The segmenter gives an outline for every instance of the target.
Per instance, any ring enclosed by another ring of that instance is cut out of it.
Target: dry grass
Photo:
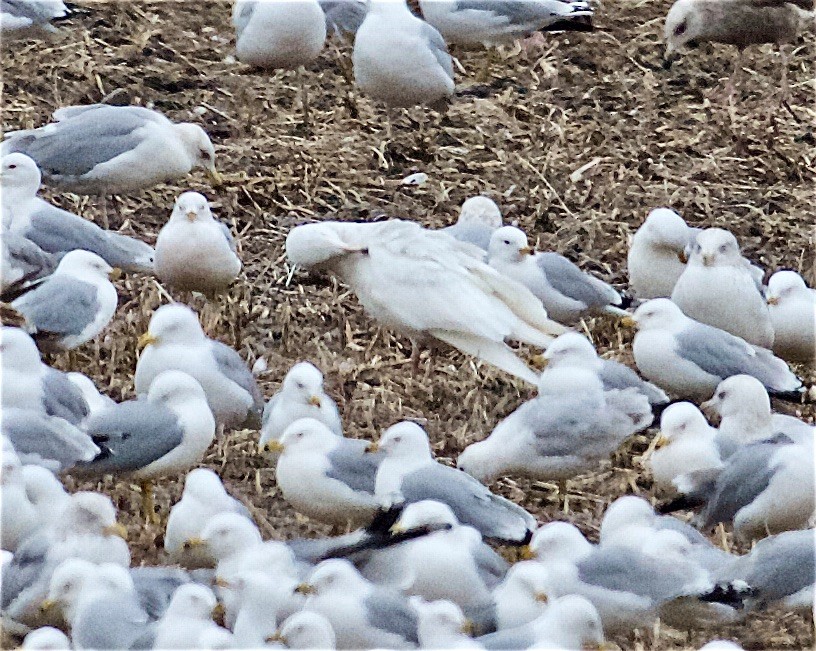
[[[153,242],[178,193],[189,188],[204,191],[239,236],[246,274],[218,305],[208,306],[203,320],[209,334],[235,346],[250,363],[262,355],[270,362],[261,386],[269,397],[293,362],[308,358],[323,369],[349,435],[369,438],[399,419],[420,418],[430,432],[437,455],[451,461],[466,444],[486,436],[498,420],[531,395],[530,388],[456,353],[435,359],[429,377],[412,378],[407,361],[407,342],[381,330],[363,315],[352,294],[332,280],[291,273],[283,256],[282,241],[289,226],[313,219],[369,220],[383,215],[410,218],[435,227],[454,221],[459,203],[472,194],[487,192],[545,248],[555,249],[619,286],[624,287],[626,242],[651,207],[670,204],[696,225],[723,225],[735,231],[748,255],[770,269],[789,267],[802,271],[813,284],[814,134],[812,36],[797,43],[790,70],[798,122],[774,104],[779,56],[767,47],[750,52],[735,124],[731,124],[721,96],[734,51],[708,46],[685,57],[670,73],[660,69],[662,20],[670,1],[607,3],[598,9],[596,34],[548,36],[543,53],[513,56],[492,65],[487,85],[475,80],[485,53],[463,53],[460,58],[469,75],[458,77],[460,95],[445,116],[414,111],[398,120],[393,141],[384,145],[385,113],[351,88],[349,51],[327,50],[309,72],[314,130],[302,130],[294,73],[261,74],[225,60],[233,51],[228,2],[155,2],[101,3],[54,41],[25,43],[4,61],[4,129],[38,126],[59,106],[95,102],[120,87],[135,104],[152,105],[174,119],[199,121],[211,135],[228,185],[214,191],[198,173],[184,182],[117,200],[119,215],[110,215],[110,226]],[[74,354],[73,367],[91,375],[100,389],[119,399],[132,397],[136,339],[165,295],[152,278],[131,276],[120,283],[120,312],[102,337]],[[640,437],[611,464],[574,482],[569,514],[560,513],[549,488],[505,480],[494,488],[530,509],[542,522],[567,517],[593,537],[607,503],[628,491],[652,497],[651,482],[637,462],[647,442]],[[266,535],[278,538],[323,533],[326,529],[294,514],[277,494],[272,469],[254,454],[255,432],[231,433],[213,447],[205,463],[219,471],[232,492],[251,505]],[[747,648],[813,648],[812,621],[777,613],[751,616],[742,625],[707,631],[639,631],[616,641],[624,648],[689,648],[716,637],[732,638]],[[113,496],[129,529],[135,562],[161,562],[162,529],[144,525],[138,515],[138,492],[109,479],[98,486]],[[604,355],[630,361],[630,335],[601,319],[587,323],[587,332]],[[99,200],[45,190],[45,195],[61,205],[100,222]],[[170,478],[158,488],[157,499],[164,513],[181,492],[181,478]],[[398,181],[413,171],[425,172],[430,180],[422,187],[404,187]],[[66,368],[69,358],[61,355],[54,363]]]

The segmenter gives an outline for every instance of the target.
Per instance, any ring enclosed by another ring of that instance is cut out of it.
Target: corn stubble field
[[[416,378],[410,373],[410,342],[381,329],[364,315],[352,294],[332,280],[291,271],[282,247],[289,227],[314,219],[365,220],[400,216],[434,228],[453,222],[464,198],[486,192],[544,248],[556,250],[620,288],[625,287],[627,240],[653,206],[673,206],[692,224],[733,229],[748,256],[769,269],[794,268],[814,285],[814,177],[813,37],[808,35],[791,47],[792,115],[776,101],[779,55],[769,47],[750,49],[732,123],[725,105],[725,80],[732,68],[734,49],[704,46],[665,71],[661,68],[663,19],[671,2],[606,2],[596,9],[595,33],[547,35],[543,49],[526,52],[504,51],[483,76],[485,52],[455,52],[467,74],[457,74],[457,97],[444,115],[416,110],[401,114],[386,142],[386,112],[353,89],[349,47],[329,46],[308,71],[313,126],[303,129],[296,74],[256,72],[234,62],[229,2],[101,2],[46,41],[6,44],[3,80],[3,130],[40,126],[60,106],[95,102],[119,88],[118,101],[154,106],[176,121],[199,121],[211,135],[226,185],[213,190],[200,172],[182,183],[107,202],[109,226],[153,243],[180,191],[202,190],[237,235],[244,264],[243,278],[215,303],[194,299],[208,334],[236,347],[251,365],[260,356],[269,363],[260,383],[268,399],[292,363],[310,359],[326,373],[328,392],[338,401],[347,435],[370,439],[398,419],[417,419],[429,430],[437,457],[451,462],[468,443],[485,437],[502,417],[533,395],[533,388],[453,352],[424,361]],[[548,484],[503,480],[492,488],[527,507],[541,522],[568,518],[593,538],[608,502],[625,493],[656,496],[639,460],[649,441],[641,435],[596,472],[573,480],[565,514]],[[152,278],[131,275],[118,283],[120,306],[115,320],[97,341],[48,361],[88,373],[100,389],[118,400],[132,398],[137,336],[145,331],[152,311],[170,297]],[[294,513],[276,491],[273,468],[256,453],[257,432],[231,432],[214,444],[204,463],[218,471],[230,491],[248,505],[267,538],[326,534],[328,529]],[[743,624],[705,631],[645,630],[614,639],[622,648],[692,648],[718,636],[733,639],[749,649],[814,647],[813,622],[795,615],[770,613],[750,616]],[[91,486],[112,494],[128,531],[135,563],[161,563],[163,526],[145,525],[139,513],[139,492],[125,481],[108,480]],[[603,355],[631,363],[631,333],[603,317],[583,326]],[[99,200],[45,189],[43,195],[60,205],[104,225]],[[181,494],[182,477],[161,482],[155,495],[164,516]],[[417,170],[429,175],[424,186],[404,186],[400,180]],[[809,384],[815,380],[813,370],[797,368]],[[812,407],[794,412],[813,421]],[[68,479],[69,488],[90,487]]]

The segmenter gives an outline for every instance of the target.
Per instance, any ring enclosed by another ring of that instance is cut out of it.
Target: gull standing
[[[24,330],[33,335],[39,344],[46,349],[67,350],[75,348],[95,338],[112,320],[118,301],[117,291],[109,279],[117,277],[117,273],[98,255],[83,250],[76,250],[68,253],[63,257],[54,273],[33,289],[11,303],[11,307],[24,317]]]
[[[526,234],[518,228],[506,226],[493,231],[488,251],[490,265],[506,276],[524,285],[542,302],[549,316],[560,323],[573,323],[583,316],[603,311],[619,316],[627,314],[618,307],[622,302],[621,296],[608,284],[584,272],[565,257],[555,252],[537,253],[529,246]]]
[[[741,256],[739,246],[734,235],[724,229],[710,228],[698,234],[685,270],[678,280],[671,294],[671,299],[690,318],[731,333],[754,345],[770,349],[774,339],[774,330],[768,308],[749,267]]]
[[[362,91],[391,108],[421,105],[438,106],[454,94],[453,64],[444,40],[436,29],[411,13],[404,0],[371,0],[366,17],[356,34],[353,54],[354,78]]]
[[[185,192],[177,198],[169,221],[159,232],[156,243],[155,262],[155,272],[160,280],[179,290],[197,291],[210,294],[226,289],[238,276],[242,265],[236,251],[235,243],[229,229],[222,223],[214,219],[206,197],[196,192]]]
[[[245,424],[253,426],[260,421],[263,399],[254,377],[237,352],[225,344],[208,338],[205,334],[195,313],[184,305],[170,304],[158,308],[151,318],[148,330],[139,340],[139,346],[144,349],[137,363],[135,375],[135,388],[139,395],[146,394],[155,378],[164,371],[172,369],[183,371],[196,379],[205,392],[209,406],[217,422],[227,428],[236,428]]]
[[[408,335],[414,345],[414,361],[418,362],[419,342],[444,342],[531,383],[537,382],[537,375],[524,364],[504,342],[510,338],[546,348],[554,336],[566,331],[563,327],[548,319],[542,306],[526,288],[499,273],[473,255],[474,247],[457,241],[443,233],[427,230],[412,222],[391,220],[372,224],[329,222],[299,226],[290,231],[286,243],[287,256],[292,263],[305,267],[331,270],[352,288],[365,309],[377,320]]]
[[[813,363],[816,358],[816,291],[807,287],[801,276],[794,271],[778,271],[772,275],[768,282],[766,297],[774,330],[774,340],[773,349],[776,354],[787,360]]]

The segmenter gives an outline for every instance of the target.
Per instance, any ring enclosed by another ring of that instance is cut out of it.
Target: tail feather
[[[443,330],[431,330],[429,334],[467,354],[472,355],[508,373],[535,385],[538,379],[536,373],[528,367],[513,353],[512,349],[502,342],[497,342],[481,337]]]

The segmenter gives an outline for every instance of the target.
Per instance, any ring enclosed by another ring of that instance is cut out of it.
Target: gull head
[[[262,542],[261,535],[254,523],[244,516],[236,513],[222,513],[213,517],[202,530],[200,536],[201,542],[206,546],[212,557],[219,561],[241,552]]]
[[[94,535],[117,535],[121,537],[121,527],[117,525],[115,508],[109,497],[92,491],[82,491],[72,494],[59,518],[59,527],[67,534]]]
[[[768,281],[767,296],[767,303],[773,307],[788,299],[800,296],[811,301],[816,300],[800,275],[794,271],[786,270],[775,272]]]
[[[506,226],[497,229],[492,233],[489,245],[488,251],[490,259],[496,259],[509,262],[521,262],[534,253],[534,249],[528,246],[528,239],[525,233],[520,229],[510,226]]]
[[[424,500],[406,505],[399,518],[391,528],[391,532],[398,533],[429,525],[446,525],[450,528],[459,524],[458,520],[449,505],[433,500]]]
[[[568,332],[561,335],[550,344],[543,355],[547,368],[583,366],[592,367],[594,362],[598,359],[597,352],[594,347],[587,338],[577,332]]]
[[[31,650],[39,649],[42,650],[56,650],[61,649],[70,650],[71,646],[69,638],[61,631],[53,627],[45,626],[36,629],[27,634],[20,649]]]
[[[201,126],[191,123],[182,123],[173,125],[179,138],[184,144],[185,148],[192,159],[194,167],[201,167],[205,169],[216,185],[220,185],[223,181],[215,166],[215,152],[214,147],[207,133]]]
[[[552,601],[544,617],[550,622],[568,639],[576,639],[578,646],[574,648],[599,650],[605,648],[605,640],[601,618],[595,606],[588,600],[578,595],[570,594]]]
[[[54,570],[49,583],[46,601],[42,601],[41,608],[46,611],[56,607],[60,607],[69,622],[73,619],[72,615],[86,585],[95,578],[98,568],[97,564],[78,558],[70,558],[59,564]]]
[[[658,298],[647,301],[637,308],[631,318],[634,322],[637,328],[642,331],[653,329],[672,329],[677,323],[685,318],[680,308],[669,299],[663,298]]]
[[[22,472],[26,486],[26,493],[31,503],[35,505],[47,505],[52,509],[68,496],[60,480],[48,469],[32,464],[23,467]]]
[[[179,586],[174,593],[166,611],[168,615],[205,621],[210,620],[217,605],[217,600],[212,590],[204,585],[197,583],[189,583]]]
[[[378,450],[384,452],[387,457],[412,459],[432,457],[430,443],[427,434],[424,429],[414,422],[404,421],[391,426],[385,430],[380,439],[379,443],[370,445],[369,451],[373,452]]]
[[[195,468],[188,473],[185,479],[183,493],[182,497],[189,496],[204,502],[226,495],[226,492],[220,479],[214,471],[206,468]]]
[[[151,383],[147,395],[148,402],[162,404],[169,407],[186,405],[198,401],[197,409],[203,409],[206,404],[206,394],[198,381],[186,373],[176,370],[167,370],[156,376]]]
[[[35,161],[27,155],[20,153],[12,153],[3,157],[0,166],[0,185],[5,192],[12,192],[16,194],[34,196],[37,192],[41,184],[41,173]]]
[[[528,598],[542,605],[547,604],[550,600],[553,582],[549,571],[546,567],[533,561],[525,561],[512,566],[505,577],[504,584],[510,587],[517,593],[522,593]]]
[[[339,439],[324,423],[312,418],[302,418],[289,425],[284,431],[279,441],[272,439],[265,444],[267,448],[277,452],[294,454],[301,453],[314,453],[318,452],[327,453],[333,449],[338,443]]]
[[[697,235],[696,241],[692,247],[692,254],[690,258],[690,263],[706,266],[727,266],[742,265],[742,260],[740,250],[736,239],[732,233],[726,230],[717,228],[708,228]]]
[[[630,526],[643,526],[650,527],[655,519],[655,512],[649,503],[640,497],[632,496],[623,496],[610,504],[605,513],[601,523],[600,532],[600,538],[601,544],[611,541],[614,536]]]
[[[69,275],[81,280],[98,280],[107,281],[118,277],[118,271],[113,269],[104,259],[94,253],[83,250],[74,250],[67,253],[60,261],[54,273]]]
[[[209,205],[208,201],[205,196],[197,192],[185,192],[176,199],[170,221],[181,221],[185,219],[191,223],[198,221],[213,221],[213,217]]]
[[[336,647],[336,638],[331,623],[321,614],[309,611],[301,611],[293,614],[284,621],[277,635],[277,639],[291,649],[330,649]]]
[[[578,560],[590,552],[592,547],[578,528],[571,523],[556,521],[543,525],[533,535],[525,554],[531,559],[537,559],[541,561],[552,560],[556,562],[563,560]]]
[[[319,409],[322,405],[323,386],[324,376],[318,368],[309,362],[299,362],[288,371],[282,383],[282,392],[302,405],[309,405]]]
[[[4,369],[12,369],[29,373],[35,373],[40,369],[41,357],[35,342],[27,333],[20,329],[8,326],[4,326],[0,335],[0,360]]]
[[[299,590],[308,594],[322,595],[327,594],[337,594],[349,597],[359,594],[367,582],[349,561],[341,559],[329,559],[318,564],[310,575],[308,584],[299,586]]]
[[[711,410],[718,414],[722,419],[747,414],[755,414],[759,412],[769,414],[771,409],[770,399],[764,386],[758,379],[748,375],[736,375],[723,380],[717,387],[712,398],[701,405],[702,410]]]
[[[692,231],[683,218],[676,212],[667,208],[657,208],[650,212],[638,232],[643,234],[649,243],[656,247],[665,248],[675,253],[685,263],[685,250],[691,239]]]
[[[473,630],[473,623],[466,618],[460,607],[451,601],[447,600],[426,601],[420,597],[415,596],[410,598],[409,602],[418,615],[418,626],[421,636],[425,631],[434,636],[443,636],[470,635]]]
[[[494,229],[499,229],[502,225],[502,214],[497,204],[491,198],[481,195],[468,198],[462,205],[457,222],[466,225],[478,225]]]
[[[291,230],[287,236],[285,245],[287,257],[292,264],[307,268],[316,267],[329,263],[335,258],[354,253],[367,254],[367,247],[356,246],[346,241],[341,237],[336,224],[328,223],[316,223],[297,226]]]
[[[698,10],[697,5],[698,0],[677,0],[668,12],[664,28],[664,37],[666,44],[664,59],[664,67],[670,67],[673,60],[677,58],[681,49],[688,47],[694,47],[699,39],[705,34],[705,19]]]
[[[708,422],[702,412],[693,404],[689,402],[679,402],[671,405],[665,409],[661,416],[660,425],[660,432],[657,436],[656,448],[660,448],[684,437],[705,435],[711,432]]]
[[[140,337],[139,342],[140,348],[150,345],[189,345],[204,342],[206,338],[197,316],[191,309],[183,305],[174,303],[159,307],[152,315],[147,332]]]

